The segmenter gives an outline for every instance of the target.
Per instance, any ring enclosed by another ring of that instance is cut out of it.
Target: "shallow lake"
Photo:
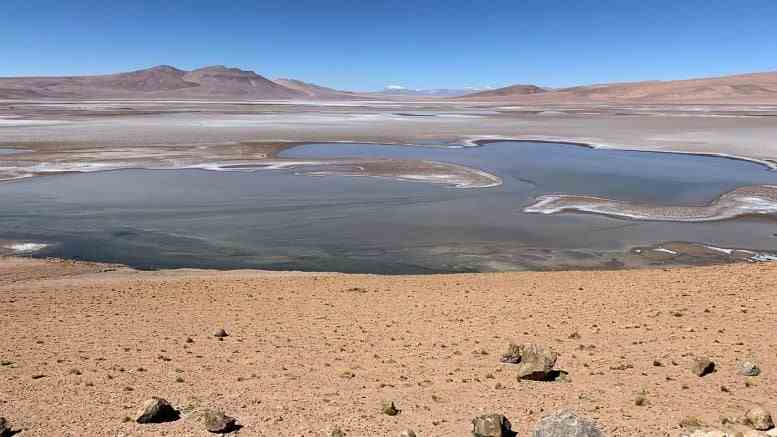
[[[572,145],[523,142],[498,142],[479,147],[459,148],[348,144],[309,144],[285,150],[280,156],[286,158],[374,157],[431,160],[461,164],[500,176],[505,183],[494,188],[458,189],[440,185],[376,178],[337,176],[301,176],[287,170],[262,170],[247,174],[198,170],[129,170],[41,177],[0,185],[0,240],[50,243],[35,256],[51,256],[123,263],[140,268],[185,267],[290,269],[322,271],[409,273],[545,268],[561,265],[603,265],[615,254],[636,245],[649,245],[665,241],[687,241],[764,251],[777,250],[776,225],[772,220],[748,218],[706,223],[639,222],[586,214],[536,215],[521,212],[537,195],[561,192],[661,204],[703,204],[741,185],[777,184],[777,173],[758,164],[723,158],[660,153],[598,150]]]

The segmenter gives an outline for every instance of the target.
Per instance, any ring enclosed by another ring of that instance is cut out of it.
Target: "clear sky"
[[[610,0],[354,1],[320,0],[255,1],[241,0],[0,0],[0,75],[53,75],[119,72],[167,63],[187,70],[217,63],[254,70],[267,77],[292,77],[342,89],[369,90],[395,84],[419,88],[503,86],[520,82],[551,86],[648,79],[672,79],[757,71],[777,70],[777,0]]]

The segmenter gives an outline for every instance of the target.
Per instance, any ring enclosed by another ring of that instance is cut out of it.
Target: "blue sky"
[[[136,0],[132,1],[52,0],[1,0],[0,5],[0,76],[51,75],[118,72],[166,63],[188,69],[217,63],[254,70],[268,77],[291,77],[335,87],[360,90],[377,89],[393,84],[416,88],[500,86],[517,83],[559,86],[616,81],[683,78],[777,69],[777,0],[624,0],[358,1]]]

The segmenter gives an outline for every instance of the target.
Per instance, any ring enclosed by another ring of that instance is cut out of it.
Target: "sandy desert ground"
[[[777,401],[774,390],[777,351],[768,334],[777,329],[774,306],[776,264],[604,272],[555,272],[414,276],[387,276],[245,271],[215,272],[194,270],[139,272],[115,266],[7,257],[0,259],[0,329],[5,335],[0,349],[2,392],[0,412],[22,436],[90,436],[207,435],[196,412],[216,407],[240,420],[240,435],[279,436],[327,436],[338,427],[349,436],[396,436],[406,428],[420,436],[469,435],[472,417],[488,413],[505,414],[522,437],[545,415],[566,407],[597,421],[609,436],[676,436],[685,430],[679,425],[692,416],[709,426],[723,428],[722,422],[738,420],[754,404],[775,412]],[[542,344],[560,354],[557,367],[569,372],[569,382],[517,381],[515,368],[499,362],[510,341]],[[151,396],[163,396],[183,413],[175,422],[141,425],[131,420],[142,403]],[[703,356],[716,362],[716,371],[701,378],[690,371],[695,358]],[[763,370],[760,376],[746,377],[738,374],[738,362],[752,360]],[[392,417],[380,412],[383,400],[392,400],[402,412]],[[230,335],[221,341],[213,333],[221,327]]]

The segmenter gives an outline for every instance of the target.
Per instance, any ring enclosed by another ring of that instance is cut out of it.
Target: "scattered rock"
[[[179,417],[179,413],[172,406],[169,402],[164,399],[157,397],[152,397],[145,402],[137,415],[136,422],[139,423],[159,423],[177,420]]]
[[[511,364],[516,364],[520,363],[521,359],[521,349],[520,351],[521,346],[516,344],[510,343],[508,347],[508,351],[499,359],[502,363]]]
[[[416,433],[414,431],[410,430],[405,430],[400,433],[399,437],[416,437]]]
[[[382,412],[387,415],[391,416],[395,416],[400,413],[400,410],[396,408],[396,407],[393,401],[384,401],[382,405]]]
[[[643,394],[638,394],[635,399],[635,405],[640,406],[644,406],[648,404],[647,397]]]
[[[216,331],[215,330],[214,336],[218,338],[224,338],[230,335],[222,328],[221,328]]]
[[[774,423],[770,413],[760,406],[756,406],[746,412],[743,422],[747,425],[756,430],[763,431],[769,430],[774,427]]]
[[[4,437],[10,435],[12,431],[10,425],[5,417],[0,417],[0,437]]]
[[[558,354],[539,345],[535,344],[524,344],[516,346],[511,344],[508,353],[502,359],[503,362],[518,363],[518,379],[545,381],[554,380],[559,376],[561,372],[555,371],[554,367],[558,358]]]
[[[226,415],[222,412],[217,410],[205,410],[202,416],[204,425],[207,431],[213,433],[228,433],[237,429],[237,419]]]
[[[760,375],[761,369],[755,363],[748,361],[738,362],[737,369],[739,374],[745,376],[752,377]]]
[[[573,411],[560,411],[556,413],[545,417],[538,423],[533,432],[533,437],[603,437],[604,435],[595,422],[589,419],[578,417]]]
[[[472,420],[473,426],[472,437],[512,437],[516,436],[516,433],[512,431],[510,422],[505,416],[497,414],[490,414],[477,417]]]
[[[680,427],[689,429],[700,428],[704,426],[702,421],[698,418],[693,416],[689,416],[682,419],[679,423]]]
[[[331,432],[330,437],[345,437],[346,435],[346,433],[339,428],[336,428]]]
[[[696,357],[691,367],[692,373],[700,377],[707,375],[715,371],[715,363],[708,358],[704,357]]]

